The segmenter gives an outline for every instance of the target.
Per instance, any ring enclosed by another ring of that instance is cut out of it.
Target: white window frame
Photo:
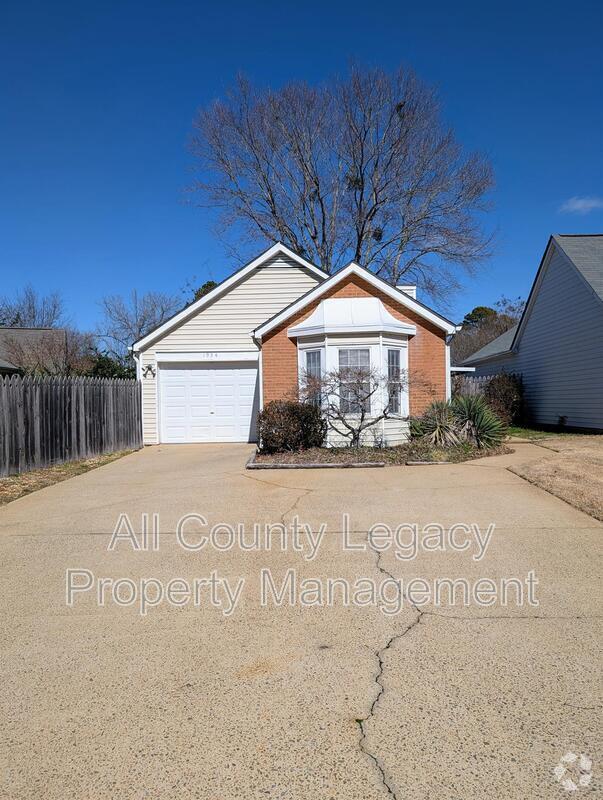
[[[384,402],[389,403],[391,399],[390,382],[389,367],[390,369],[389,356],[390,352],[394,352],[398,354],[398,378],[397,403],[398,407],[396,410],[390,409],[390,413],[398,417],[402,415],[402,385],[403,363],[403,355],[402,348],[385,344],[384,347],[385,352],[384,367],[384,372],[387,376],[387,388],[386,386],[387,396]]]
[[[367,344],[349,345],[336,345],[337,357],[337,369],[341,370],[340,361],[340,353],[343,351],[358,351],[362,350],[368,352],[368,365],[369,377],[372,366],[372,359],[371,346]],[[363,413],[370,417],[372,412],[371,396],[367,400],[368,406]],[[346,413],[352,416],[360,416],[360,412],[353,412],[350,411],[341,413]],[[340,397],[340,404],[344,398]]]

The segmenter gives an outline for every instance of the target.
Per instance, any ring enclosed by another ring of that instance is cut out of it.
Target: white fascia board
[[[356,275],[387,295],[394,300],[449,334],[456,332],[457,326],[424,306],[420,303],[353,262],[351,262],[348,266],[337,272],[273,318],[257,328],[254,332],[255,338],[259,340],[272,329],[302,309],[309,303],[320,297],[335,285],[351,275]]]
[[[156,358],[157,362],[164,363],[220,362],[229,362],[250,361],[257,362],[259,358],[259,350],[252,351],[209,351],[187,352],[156,352]]]
[[[455,366],[451,366],[450,368],[450,372],[459,373],[466,373],[475,372],[476,367],[467,367]]]
[[[537,297],[541,285],[549,266],[554,250],[557,249],[561,254],[571,265],[575,269],[574,265],[560,247],[559,249],[552,235],[548,241],[531,288],[529,295],[512,342],[508,352],[517,352],[521,338]]]
[[[367,333],[389,333],[410,336],[416,335],[416,327],[402,323],[398,325],[383,324],[377,328],[373,325],[362,325],[358,326],[348,325],[340,325],[314,326],[305,328],[300,333],[295,328],[290,328],[287,333],[290,338],[303,338],[327,334],[346,334]]]
[[[139,351],[168,332],[175,327],[204,308],[241,280],[248,274],[279,253],[286,256],[317,276],[323,282],[328,276],[326,272],[307,261],[281,243],[276,243],[252,261],[234,273],[228,278],[223,281],[214,289],[203,297],[187,306],[164,323],[131,346],[134,351]]]

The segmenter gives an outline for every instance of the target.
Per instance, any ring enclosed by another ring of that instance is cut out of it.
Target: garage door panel
[[[221,365],[213,363],[209,366],[199,364],[185,367],[166,365],[160,366],[160,411],[161,441],[169,443],[202,442],[255,441],[255,419],[259,405],[258,369],[254,367],[225,363]]]

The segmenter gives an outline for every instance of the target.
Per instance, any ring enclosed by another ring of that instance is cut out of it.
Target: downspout
[[[380,332],[379,337],[379,351],[380,369],[384,375],[383,344],[383,334],[384,333]],[[381,400],[382,404],[381,414],[384,408],[387,401],[385,395],[384,397],[384,392],[388,390],[386,382],[386,388],[382,390]],[[385,418],[382,418],[381,422],[382,434],[382,443],[385,444]]]

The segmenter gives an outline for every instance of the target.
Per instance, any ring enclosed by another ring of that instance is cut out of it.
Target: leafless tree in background
[[[256,90],[242,77],[225,97],[199,112],[191,145],[200,173],[194,188],[199,192],[201,205],[219,210],[222,226],[249,241],[278,239],[330,272],[352,259],[392,282],[417,283],[432,296],[441,296],[458,287],[459,268],[469,272],[488,254],[489,238],[482,230],[478,215],[485,207],[484,199],[494,180],[488,160],[475,153],[465,154],[450,129],[443,126],[436,94],[411,72],[401,69],[392,75],[378,69],[352,69],[348,77],[316,88],[301,82],[291,83],[278,90]]]
[[[5,296],[0,298],[0,326],[9,327],[55,328],[64,326],[66,321],[62,297],[56,292],[44,296],[40,294],[29,284],[22,291],[11,298]]]
[[[510,299],[503,296],[500,300],[495,303],[493,308],[482,306],[478,307],[465,316],[461,330],[452,338],[451,347],[451,358],[453,364],[460,364],[487,344],[513,327],[520,319],[526,302],[521,298]]]
[[[128,347],[169,318],[182,307],[182,301],[177,297],[158,292],[148,292],[141,295],[134,289],[129,296],[113,295],[104,297],[101,304],[103,318],[97,329],[97,335],[102,343],[103,350],[112,357],[123,362],[129,359]]]
[[[36,335],[24,337],[3,336],[3,350],[10,363],[20,368],[25,374],[36,375],[62,375],[87,374],[93,362],[94,346],[94,337],[90,334],[80,332],[71,328],[33,331]]]

